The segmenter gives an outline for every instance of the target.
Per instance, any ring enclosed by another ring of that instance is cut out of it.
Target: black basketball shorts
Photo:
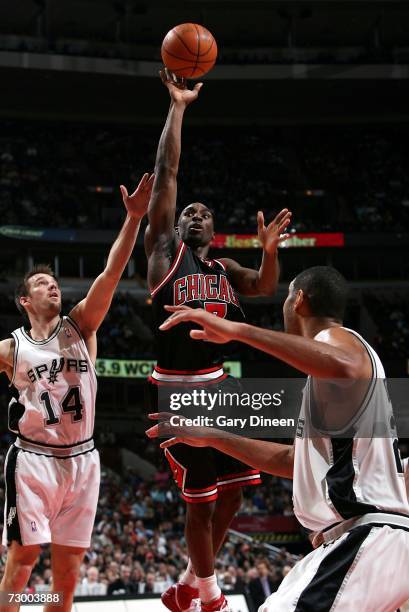
[[[165,455],[169,463],[173,477],[180,489],[182,498],[188,503],[205,503],[217,500],[219,493],[225,490],[247,486],[257,485],[261,483],[261,479],[259,471],[211,447],[193,447],[183,444],[177,444],[165,450]],[[150,378],[147,383],[146,403],[149,412],[170,411],[168,406],[159,406],[158,399],[158,384]],[[232,392],[240,384],[238,380],[229,376],[221,382],[211,383],[206,384],[206,388],[212,387]]]

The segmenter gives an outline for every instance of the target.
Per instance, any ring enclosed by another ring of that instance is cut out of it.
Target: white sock
[[[188,585],[192,587],[196,587],[196,580],[197,580],[190,558],[188,564],[186,571],[185,572],[180,579],[180,583]]]
[[[221,591],[217,583],[217,579],[215,573],[214,575],[204,578],[196,577],[196,585],[199,590],[199,595],[200,599],[203,603],[207,603],[221,596]]]

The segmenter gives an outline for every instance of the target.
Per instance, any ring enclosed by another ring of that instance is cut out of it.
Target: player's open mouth
[[[198,224],[194,224],[189,227],[189,231],[197,232],[201,232],[203,229],[203,227],[202,226]]]

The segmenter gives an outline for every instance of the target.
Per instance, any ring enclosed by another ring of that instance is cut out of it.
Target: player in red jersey
[[[244,317],[235,291],[248,296],[271,295],[276,291],[279,274],[277,247],[286,237],[285,232],[292,214],[284,208],[266,228],[262,212],[258,212],[258,235],[264,252],[260,270],[244,268],[231,259],[212,260],[207,258],[214,231],[213,213],[203,203],[195,202],[184,208],[175,227],[177,177],[181,147],[181,128],[186,107],[198,97],[202,84],[198,82],[192,90],[187,89],[185,82],[178,82],[168,71],[162,71],[161,77],[170,94],[171,101],[167,119],[158,146],[155,169],[155,179],[148,211],[149,224],[145,236],[145,248],[148,261],[148,281],[152,295],[156,329],[166,317],[164,304],[187,304],[194,308],[203,308],[221,317],[239,321]],[[174,612],[188,609],[193,598],[200,597],[203,612],[228,610],[228,605],[217,584],[214,572],[214,561],[231,521],[241,504],[241,486],[260,483],[258,471],[211,449],[193,449],[179,444],[166,454],[187,505],[186,538],[190,559],[188,567],[180,582],[162,595],[162,602]],[[157,411],[157,386],[179,383],[231,384],[223,370],[223,355],[215,345],[203,343],[199,346],[190,338],[188,325],[168,333],[157,332],[158,362],[150,379],[150,391],[154,398],[151,404],[152,411]]]

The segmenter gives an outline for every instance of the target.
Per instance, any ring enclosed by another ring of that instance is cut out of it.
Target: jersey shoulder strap
[[[159,292],[161,288],[165,286],[168,281],[173,277],[180,265],[188,248],[182,240],[181,240],[178,246],[175,256],[171,265],[169,269],[165,275],[162,279],[150,292],[152,299]]]

